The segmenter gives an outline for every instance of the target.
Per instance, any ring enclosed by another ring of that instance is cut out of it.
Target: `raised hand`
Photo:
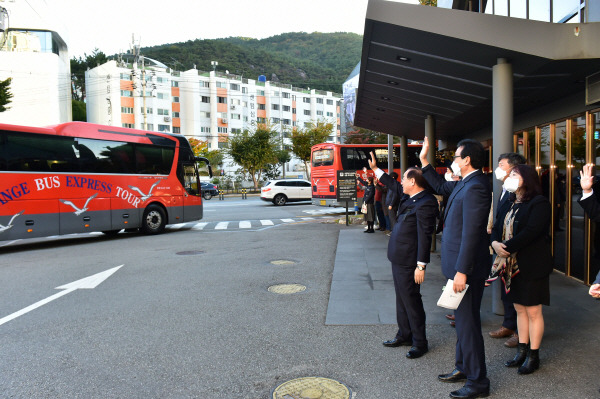
[[[584,193],[588,193],[591,192],[594,178],[592,174],[593,164],[587,164],[583,166],[583,171],[580,171],[580,184],[582,189]]]
[[[378,169],[375,155],[373,151],[370,152],[371,158],[368,160],[369,166],[374,172],[377,168]]]
[[[429,149],[429,144],[428,139],[429,138],[425,137],[423,143],[419,156],[422,166],[423,167],[427,166],[429,163],[427,160],[427,156]]]

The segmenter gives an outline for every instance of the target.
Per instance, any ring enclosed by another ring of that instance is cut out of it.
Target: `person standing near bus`
[[[459,141],[451,168],[453,173],[462,177],[459,182],[448,181],[437,173],[427,160],[429,144],[426,136],[420,154],[423,176],[437,194],[449,196],[445,211],[441,253],[442,270],[445,277],[452,280],[454,293],[466,291],[455,313],[455,323],[457,338],[454,370],[446,374],[439,375],[438,379],[443,382],[458,382],[466,380],[464,387],[450,393],[451,398],[468,398],[485,397],[489,394],[490,382],[487,376],[484,344],[481,327],[480,308],[486,280],[490,271],[491,260],[487,230],[487,224],[492,197],[488,178],[481,170],[486,160],[485,151],[480,142],[467,139]]]
[[[368,182],[362,179],[358,173],[355,175],[362,186],[360,187],[364,190],[363,201],[366,205],[367,211],[364,215],[364,219],[367,224],[367,229],[364,233],[374,233],[374,227],[375,213],[374,200],[375,192],[374,179],[372,175],[367,177]]]
[[[412,167],[407,169],[400,183],[377,167],[374,154],[372,151],[369,165],[379,179],[390,191],[394,191],[400,200],[397,215],[391,215],[396,221],[390,237],[388,248],[388,258],[392,264],[392,269],[396,298],[396,307],[398,330],[394,339],[382,343],[386,347],[412,346],[405,356],[410,359],[416,359],[428,352],[428,342],[426,338],[426,317],[420,292],[420,286],[423,282],[425,277],[425,269],[430,260],[430,252],[431,244],[438,214],[438,204],[436,198],[424,188],[428,186],[419,169]]]

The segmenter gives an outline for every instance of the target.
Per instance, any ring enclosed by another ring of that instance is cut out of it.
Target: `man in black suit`
[[[501,288],[501,297],[504,309],[504,317],[503,322],[500,328],[488,333],[493,338],[500,338],[511,337],[503,344],[508,347],[516,347],[518,343],[517,326],[517,314],[513,304],[507,297],[504,288]],[[498,166],[494,172],[496,178],[501,181],[504,182],[509,175],[513,167],[517,165],[526,163],[526,159],[521,155],[517,153],[503,153],[498,158]],[[502,191],[499,197],[497,195],[493,200],[497,201],[496,212],[496,218],[499,213],[498,211],[506,204],[509,203],[509,194],[503,186]],[[488,225],[488,233],[491,234],[491,229]]]
[[[415,359],[424,355],[428,350],[428,342],[426,338],[425,328],[426,318],[420,291],[420,284],[424,281],[426,265],[430,262],[430,251],[432,239],[438,213],[438,206],[436,198],[425,190],[427,184],[418,168],[409,168],[404,174],[400,183],[377,167],[375,155],[372,151],[369,165],[381,183],[387,186],[389,190],[394,192],[400,200],[397,215],[393,213],[390,217],[396,218],[388,246],[388,258],[392,263],[392,270],[395,288],[398,330],[395,339],[383,342],[383,346],[394,347],[410,344],[411,348],[405,356],[410,359]]]
[[[449,393],[452,398],[475,398],[488,396],[490,383],[487,374],[483,337],[481,330],[480,309],[485,283],[490,271],[491,263],[487,225],[492,197],[488,178],[481,170],[486,160],[484,148],[479,142],[472,140],[463,140],[459,142],[451,167],[454,174],[463,176],[459,182],[447,181],[437,173],[427,160],[429,145],[426,137],[420,155],[423,168],[423,175],[436,193],[442,195],[449,195],[443,219],[444,223],[441,252],[442,270],[445,277],[453,280],[453,292],[466,292],[455,314],[457,341],[456,345],[455,368],[452,372],[438,376],[439,380],[445,382],[467,381],[461,389]]]
[[[600,205],[593,190],[594,178],[592,174],[593,164],[588,164],[583,167],[583,171],[580,174],[580,184],[582,188],[582,198],[578,201],[584,210],[588,217],[597,222],[600,221]],[[590,288],[589,293],[593,298],[600,298],[600,271]]]

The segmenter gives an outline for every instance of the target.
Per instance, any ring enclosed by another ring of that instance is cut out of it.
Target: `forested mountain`
[[[142,48],[142,54],[166,64],[176,70],[189,70],[195,66],[198,70],[212,71],[211,61],[218,61],[217,71],[234,73],[250,79],[256,79],[260,75],[265,75],[268,80],[304,87],[341,93],[343,83],[352,70],[360,60],[362,43],[362,36],[352,33],[287,33],[260,40],[256,39],[236,37],[208,40],[196,40]]]

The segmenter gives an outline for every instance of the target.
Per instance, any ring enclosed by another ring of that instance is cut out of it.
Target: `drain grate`
[[[279,260],[274,260],[270,262],[271,264],[276,265],[287,265],[296,264],[296,262],[291,260],[288,260],[283,259]]]
[[[175,253],[178,255],[197,255],[205,253],[203,252],[205,251],[195,250],[191,250],[189,251],[182,251]]]
[[[302,292],[306,290],[306,286],[299,284],[277,284],[279,285],[274,285],[269,287],[268,290],[270,292],[280,294],[292,294]]]
[[[304,377],[291,380],[284,383],[275,388],[273,392],[272,399],[349,399],[351,395],[350,389],[340,382],[331,379],[320,377]]]

